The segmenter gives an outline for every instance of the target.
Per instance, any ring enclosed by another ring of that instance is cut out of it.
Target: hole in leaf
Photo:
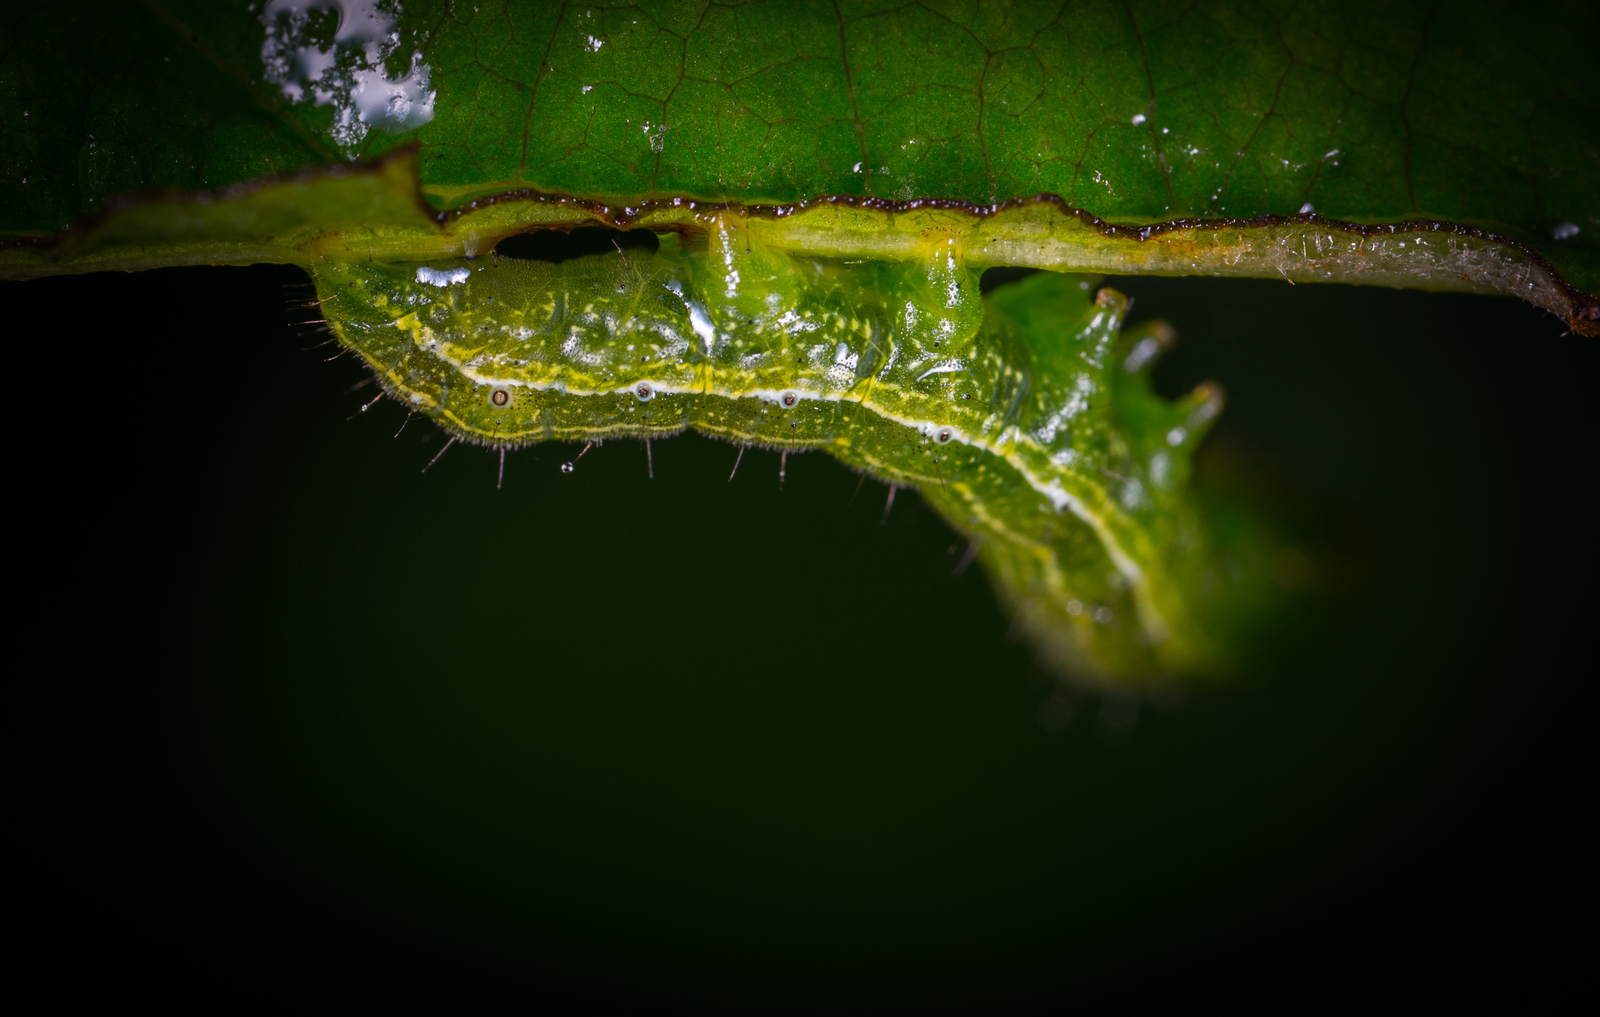
[[[518,234],[502,240],[494,249],[499,256],[524,260],[556,262],[585,256],[614,253],[618,250],[642,249],[652,252],[659,250],[660,242],[654,233],[647,229],[623,230],[599,227],[580,227],[569,232],[557,230],[539,230]]]

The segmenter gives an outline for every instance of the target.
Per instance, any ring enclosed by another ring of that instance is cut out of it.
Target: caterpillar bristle
[[[458,439],[452,435],[445,444],[421,470],[422,473],[426,473]]]

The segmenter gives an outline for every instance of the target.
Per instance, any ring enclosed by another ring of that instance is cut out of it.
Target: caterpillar
[[[1234,619],[1262,602],[1263,569],[1221,566],[1214,531],[1188,490],[1193,452],[1223,406],[1221,390],[1210,383],[1171,403],[1152,393],[1148,370],[1171,334],[1163,325],[1124,330],[1128,300],[1085,276],[1043,272],[983,295],[958,234],[930,228],[905,258],[848,261],[797,255],[755,243],[730,216],[714,216],[693,241],[666,234],[658,251],[624,250],[551,264],[492,255],[425,262],[320,261],[311,268],[326,319],[338,340],[365,359],[390,397],[438,422],[454,439],[507,449],[548,441],[593,443],[618,438],[660,439],[689,429],[742,446],[822,451],[896,488],[913,488],[972,542],[979,562],[1045,657],[1079,679],[1133,684],[1228,671],[1238,656]]]

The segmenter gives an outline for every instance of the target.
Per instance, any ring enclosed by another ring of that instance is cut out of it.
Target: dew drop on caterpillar
[[[370,363],[387,394],[437,420],[455,439],[508,449],[549,440],[597,442],[614,437],[660,438],[691,428],[745,447],[824,450],[891,487],[913,487],[968,539],[979,562],[1045,655],[1076,676],[1124,682],[1227,670],[1237,653],[1236,618],[1263,603],[1261,569],[1218,561],[1212,529],[1189,493],[1190,456],[1223,405],[1220,389],[1209,384],[1172,403],[1152,394],[1146,368],[1171,340],[1170,331],[1122,332],[1127,299],[1082,277],[1040,273],[983,296],[952,239],[933,237],[909,260],[841,262],[765,249],[715,222],[704,250],[687,250],[666,237],[658,251],[624,250],[552,264],[490,256],[417,265],[327,261],[313,269],[320,293],[343,293],[327,313],[336,336]]]

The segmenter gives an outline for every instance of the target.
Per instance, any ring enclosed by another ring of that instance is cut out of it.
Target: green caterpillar
[[[337,338],[366,359],[389,396],[437,421],[457,439],[508,449],[542,441],[595,442],[617,437],[660,438],[691,428],[734,443],[783,450],[820,449],[895,487],[913,487],[975,545],[979,560],[1045,655],[1078,677],[1129,682],[1226,671],[1236,662],[1235,620],[1262,600],[1262,570],[1218,561],[1214,533],[1188,493],[1191,454],[1223,405],[1219,389],[1206,384],[1174,403],[1152,394],[1146,372],[1168,335],[1163,326],[1123,333],[1127,299],[1080,276],[1041,273],[982,297],[957,235],[930,229],[911,260],[839,261],[765,249],[723,216],[689,244],[667,235],[658,253],[628,251],[552,264],[491,256],[420,264],[324,261],[313,268],[325,315]]]

